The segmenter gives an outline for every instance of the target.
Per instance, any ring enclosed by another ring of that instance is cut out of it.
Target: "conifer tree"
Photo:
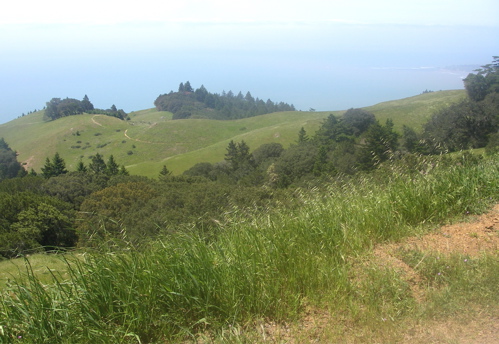
[[[106,169],[106,164],[103,159],[102,154],[101,156],[98,152],[96,155],[92,157],[91,162],[89,165],[89,171],[95,174],[100,174],[105,173]]]
[[[163,166],[159,174],[160,174],[160,177],[165,177],[171,175],[171,171],[168,170],[166,166],[167,165],[163,165]]]
[[[65,162],[60,156],[58,152],[56,152],[52,160],[50,160],[47,156],[45,163],[45,164],[41,169],[44,177],[47,178],[64,174],[68,172],[66,169]]]
[[[309,139],[307,134],[304,128],[305,127],[301,127],[298,138],[298,143],[303,143],[308,141]]]
[[[110,156],[106,165],[106,174],[110,176],[117,175],[118,175],[119,171],[119,166],[116,162],[113,155],[110,155]]]

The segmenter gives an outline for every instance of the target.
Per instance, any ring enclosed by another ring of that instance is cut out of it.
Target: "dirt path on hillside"
[[[143,140],[138,139],[134,138],[131,138],[128,134],[128,129],[126,129],[124,133],[124,135],[127,139],[132,140],[138,142],[152,144],[169,144],[166,142],[155,142]]]
[[[410,267],[397,257],[396,252],[401,249],[413,249],[423,252],[432,252],[444,256],[456,253],[469,256],[470,259],[477,258],[484,253],[494,254],[496,258],[499,253],[499,203],[485,214],[469,218],[469,221],[443,226],[422,237],[410,237],[400,242],[381,245],[374,249],[373,257],[369,259],[369,264],[382,265],[392,268],[400,273],[411,287],[416,302],[424,302],[425,291],[420,289],[423,284],[419,275]],[[401,326],[393,325],[399,339],[395,343],[410,344],[436,343],[457,344],[499,344],[499,307],[492,305],[486,309],[466,309],[455,317],[436,320],[429,319],[421,321],[415,320],[411,328],[406,324]],[[342,333],[333,342],[350,343],[392,343],[393,339],[383,339],[383,335],[379,337],[376,329],[359,328],[347,317],[343,319],[341,315],[332,313],[322,309],[310,308],[296,324],[288,325],[265,323],[260,325],[259,336],[266,343],[324,343],[324,334],[329,332]]]
[[[103,116],[101,115],[93,115],[91,119],[93,123],[99,126],[103,127],[103,125],[95,120],[95,117],[99,116]]]

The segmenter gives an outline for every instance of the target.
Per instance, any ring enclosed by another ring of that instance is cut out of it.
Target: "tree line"
[[[158,111],[168,111],[173,113],[173,119],[200,118],[206,118],[224,120],[237,119],[256,116],[269,113],[281,111],[295,111],[294,106],[283,102],[276,103],[269,99],[266,102],[258,98],[254,98],[249,91],[243,96],[242,91],[236,95],[231,91],[227,92],[223,91],[222,94],[210,93],[202,84],[198,89],[194,90],[189,81],[179,84],[178,92],[172,92],[158,96],[154,103]]]
[[[68,116],[78,115],[83,113],[94,114],[102,114],[118,118],[124,120],[128,119],[127,113],[123,110],[118,108],[113,104],[110,109],[105,110],[103,109],[96,109],[86,94],[82,100],[71,98],[67,98],[63,99],[59,98],[53,98],[48,102],[46,103],[44,115],[44,119],[48,121]]]

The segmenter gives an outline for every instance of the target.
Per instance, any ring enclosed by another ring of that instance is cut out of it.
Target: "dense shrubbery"
[[[193,90],[188,81],[186,84],[181,83],[178,92],[171,91],[169,94],[165,94],[158,96],[154,103],[158,111],[168,111],[173,113],[173,119],[197,118],[224,119],[236,119],[250,117],[280,111],[295,111],[294,106],[282,102],[275,103],[269,99],[266,102],[260,99],[252,97],[249,91],[244,97],[240,91],[236,96],[231,90],[227,93],[223,92],[221,95],[208,92],[206,88],[202,85],[199,89]]]

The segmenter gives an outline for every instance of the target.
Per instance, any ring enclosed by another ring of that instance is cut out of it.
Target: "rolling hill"
[[[65,161],[69,170],[74,170],[80,158],[87,165],[91,156],[97,153],[103,154],[105,159],[112,153],[119,164],[124,164],[131,174],[157,177],[162,166],[166,165],[174,174],[179,174],[199,162],[209,162],[214,163],[223,160],[227,145],[231,140],[238,141],[244,140],[252,150],[265,143],[277,142],[286,147],[295,142],[300,128],[304,127],[309,135],[313,135],[325,118],[331,113],[338,115],[344,111],[309,112],[295,111],[279,112],[237,120],[225,121],[198,119],[172,120],[172,113],[147,109],[130,113],[130,121],[125,121],[109,116],[88,114],[66,117],[50,122],[43,122],[43,111],[33,113],[0,125],[0,134],[12,148],[18,152],[18,160],[24,164],[26,168],[40,171],[47,157],[52,157],[57,151]],[[364,108],[374,114],[382,123],[388,118],[393,119],[396,129],[400,130],[405,123],[418,131],[434,111],[459,100],[466,95],[464,90],[453,90],[428,93],[404,99],[385,102]]]

